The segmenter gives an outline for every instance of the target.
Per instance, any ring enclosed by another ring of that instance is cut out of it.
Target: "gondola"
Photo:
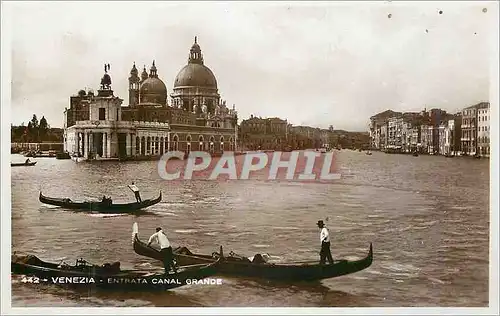
[[[122,204],[108,203],[105,201],[96,201],[74,202],[67,198],[53,198],[44,196],[40,190],[39,198],[40,202],[51,205],[58,206],[68,209],[104,213],[109,213],[113,214],[120,213],[133,213],[145,208],[149,207],[158,203],[162,200],[162,195],[161,190],[158,197],[154,199],[148,199],[141,202],[126,203]]]
[[[51,263],[43,261],[35,256],[31,255],[18,256],[13,254],[11,262],[11,272],[14,274],[28,276],[24,282],[43,284],[52,284],[72,286],[80,286],[87,289],[92,287],[117,290],[123,290],[127,291],[134,290],[146,291],[151,290],[166,290],[176,288],[185,285],[201,282],[200,280],[211,276],[215,274],[218,261],[202,264],[178,267],[176,272],[171,272],[167,274],[134,270],[120,270],[120,262],[109,264],[97,265],[91,264],[82,259],[78,259],[75,265],[71,265],[64,263]]]
[[[207,263],[221,260],[217,268],[219,274],[224,275],[243,276],[261,278],[271,280],[290,282],[297,281],[316,281],[336,277],[353,273],[366,269],[372,264],[373,258],[373,253],[372,244],[370,244],[368,255],[362,259],[353,261],[343,260],[338,260],[331,264],[325,264],[321,265],[318,261],[302,262],[282,264],[267,263],[260,254],[255,255],[252,261],[248,258],[237,255],[232,252],[228,256],[224,256],[222,245],[219,252],[215,252],[210,255],[193,254],[185,247],[174,248],[174,254],[177,265],[183,265]],[[161,256],[158,250],[148,246],[138,238],[138,224],[134,222],[132,235],[134,251],[139,255],[144,256],[161,261]]]
[[[28,166],[32,166],[36,165],[37,162],[36,161],[34,162],[15,163],[11,163],[11,167],[15,167]]]

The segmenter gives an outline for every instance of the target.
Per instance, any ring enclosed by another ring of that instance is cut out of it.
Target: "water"
[[[40,159],[35,167],[12,168],[12,250],[35,254],[43,260],[72,262],[80,256],[94,263],[121,261],[122,267],[132,268],[161,266],[158,262],[136,255],[132,250],[131,233],[133,223],[138,222],[141,239],[146,239],[159,224],[165,229],[174,246],[187,246],[191,251],[210,254],[223,245],[225,250],[250,256],[259,253],[269,253],[274,261],[283,261],[319,259],[319,232],[315,224],[318,219],[329,218],[327,225],[330,229],[333,256],[353,259],[365,256],[371,241],[374,246],[374,261],[371,267],[361,272],[308,285],[287,285],[252,279],[223,277],[223,285],[193,285],[162,293],[130,293],[78,292],[56,286],[39,286],[22,283],[15,277],[12,286],[12,303],[13,307],[34,306],[274,306],[395,306],[399,307],[438,306],[488,306],[489,254],[489,161],[466,158],[449,158],[430,156],[389,155],[377,152],[370,156],[355,151],[340,151],[337,155],[344,179],[331,184],[252,181],[188,181],[168,182],[158,178],[156,162],[100,163],[95,164],[77,163],[70,160]],[[159,190],[163,191],[164,200],[140,216],[130,215],[107,216],[71,212],[40,204],[37,193],[41,188],[45,195],[74,198],[99,198],[104,194],[112,196],[115,201],[134,201],[133,193],[125,186],[134,180],[141,188],[143,198],[156,196]],[[21,156],[12,155],[12,161],[22,160]]]

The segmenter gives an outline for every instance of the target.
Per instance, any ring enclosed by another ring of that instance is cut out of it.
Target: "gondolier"
[[[320,254],[320,264],[325,264],[325,261],[328,260],[329,264],[333,264],[333,260],[330,249],[330,243],[329,232],[327,228],[325,226],[323,221],[319,220],[316,225],[321,229],[320,234],[321,247]]]
[[[134,193],[136,198],[137,202],[141,203],[142,201],[140,195],[139,189],[138,188],[134,183],[133,181],[132,184],[128,186]]]
[[[162,259],[164,266],[166,275],[172,267],[173,272],[177,272],[173,263],[173,253],[172,248],[168,239],[166,235],[163,231],[161,227],[158,227],[153,235],[149,238],[148,243],[148,248],[152,244],[150,243],[155,242],[159,244],[161,249],[160,251]]]

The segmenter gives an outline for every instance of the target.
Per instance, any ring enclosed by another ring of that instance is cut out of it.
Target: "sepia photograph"
[[[1,213],[2,257],[2,315],[103,313],[138,314],[401,314],[498,314],[498,137],[499,3],[495,1],[248,2],[140,1],[2,1]]]

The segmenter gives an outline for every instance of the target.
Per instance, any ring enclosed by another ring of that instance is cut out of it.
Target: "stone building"
[[[241,141],[245,147],[251,150],[255,150],[259,149],[266,150],[283,150],[288,145],[289,139],[289,132],[290,124],[285,120],[276,117],[272,118],[263,118],[251,116],[249,119],[243,120],[240,125],[241,131]]]
[[[160,79],[155,60],[148,73],[145,66],[140,76],[135,64],[130,71],[128,107],[122,105],[123,100],[115,96],[111,88],[111,78],[109,74],[109,64],[105,66],[105,73],[101,81],[101,86],[96,97],[92,92],[80,91],[77,96],[70,97],[70,108],[65,110],[65,132],[64,136],[65,150],[86,157],[108,158],[146,156],[158,156],[167,151],[178,150],[188,152],[194,150],[208,151],[215,154],[236,149],[237,137],[237,112],[233,106],[230,110],[220,96],[215,75],[205,64],[201,50],[196,37],[190,51],[188,62],[176,75],[169,105],[166,84]]]
[[[477,143],[478,151],[479,155],[484,156],[488,156],[489,158],[490,152],[490,103],[482,103],[478,105],[477,114]]]

